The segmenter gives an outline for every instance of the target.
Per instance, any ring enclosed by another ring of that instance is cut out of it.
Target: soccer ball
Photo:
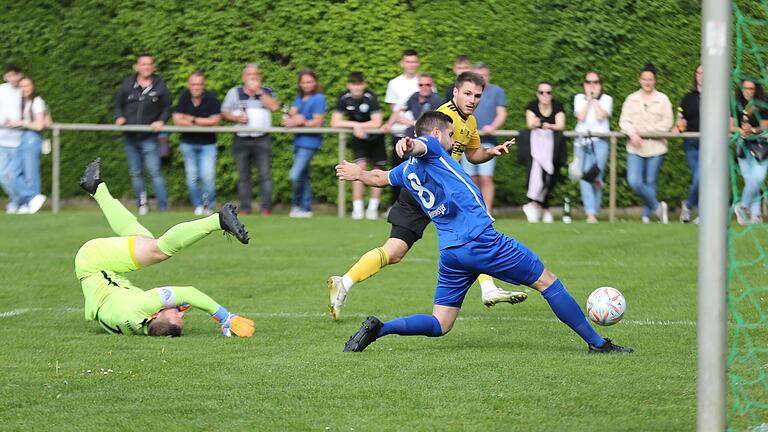
[[[587,302],[587,315],[591,321],[599,325],[608,326],[618,323],[622,318],[626,309],[626,303],[623,295],[616,288],[610,287],[600,287],[593,291],[589,296]]]

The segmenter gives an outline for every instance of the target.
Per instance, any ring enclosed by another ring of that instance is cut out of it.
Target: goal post
[[[732,8],[730,0],[702,0],[702,36],[701,55],[704,79],[701,100],[700,181],[700,216],[698,266],[697,369],[697,428],[698,432],[721,431],[726,430],[727,378],[726,370],[727,336],[727,277],[728,259],[727,226],[729,222],[729,172],[728,159],[729,123],[729,87],[731,71],[731,31]]]

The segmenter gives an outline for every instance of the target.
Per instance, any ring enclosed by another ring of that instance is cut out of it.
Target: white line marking
[[[483,315],[466,315],[457,317],[459,321],[506,321],[510,322],[519,321],[544,323],[549,322],[560,322],[554,317],[538,317],[511,315],[481,314]],[[240,311],[244,316],[252,318],[294,318],[298,319],[311,318],[324,318],[328,316],[326,312],[254,312]],[[696,322],[692,320],[675,320],[628,319],[620,321],[622,323],[637,326],[673,326],[696,327]],[[35,312],[74,313],[82,313],[82,308],[66,307],[68,308],[21,308],[8,311],[0,312],[0,318],[10,318]],[[348,320],[367,318],[368,314],[357,313],[343,314]],[[378,315],[380,319],[393,319],[399,317],[382,314]]]

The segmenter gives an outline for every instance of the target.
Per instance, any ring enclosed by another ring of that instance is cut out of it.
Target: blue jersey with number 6
[[[487,211],[480,192],[458,162],[445,151],[438,140],[431,136],[423,136],[416,139],[426,145],[427,151],[423,156],[415,157],[413,156],[388,172],[388,180],[391,185],[403,187],[407,189],[435,224],[437,230],[439,248],[444,249],[465,244],[476,238],[495,221]]]

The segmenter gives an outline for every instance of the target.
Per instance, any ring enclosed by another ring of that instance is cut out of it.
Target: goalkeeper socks
[[[554,283],[542,291],[542,295],[558,318],[567,325],[589,344],[598,347],[603,346],[605,341],[594,329],[589,323],[575,300],[566,289],[560,280],[556,279]]]
[[[180,251],[205,237],[214,231],[220,230],[219,219],[218,213],[216,213],[204,218],[179,224],[172,227],[158,239],[157,244],[158,248],[165,254],[169,256],[173,256]]]
[[[147,237],[154,238],[153,234],[147,229],[139,223],[135,216],[120,203],[120,201],[112,197],[106,185],[103,181],[97,187],[96,192],[92,195],[100,207],[114,233],[119,236],[141,235]]]
[[[362,281],[377,273],[378,271],[389,263],[389,258],[387,253],[382,246],[372,250],[363,255],[348,271],[345,276],[349,276],[354,284],[355,283]]]
[[[432,337],[437,337],[442,336],[442,330],[439,321],[432,315],[417,314],[410,316],[396,319],[388,322],[384,322],[382,327],[379,331],[377,337],[380,337],[391,334],[404,335],[422,335]]]
[[[491,277],[485,274],[481,274],[477,279],[480,285],[482,293],[484,297],[490,293],[494,292],[498,290]]]
[[[229,318],[230,314],[230,313],[227,309],[220,305],[219,304],[218,308],[215,313],[211,315],[213,319],[220,323],[225,322]]]

